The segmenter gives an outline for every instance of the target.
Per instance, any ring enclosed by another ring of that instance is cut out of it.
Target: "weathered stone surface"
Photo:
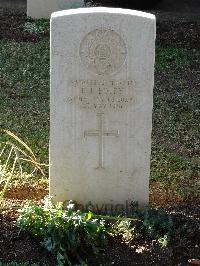
[[[154,69],[155,31],[155,18],[152,14],[122,9],[96,8],[85,8],[53,13],[51,20],[51,117],[50,140],[50,193],[56,201],[74,200],[82,204],[91,203],[99,208],[111,208],[112,203],[114,209],[125,207],[126,203],[134,200],[142,204],[148,204],[151,139]]]
[[[56,11],[74,8],[84,7],[84,0],[27,0],[27,16],[38,19],[41,18],[50,18],[52,12],[56,12]]]

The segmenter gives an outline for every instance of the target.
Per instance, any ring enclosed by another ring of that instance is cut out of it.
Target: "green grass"
[[[0,40],[0,86],[1,90],[0,97],[0,109],[1,117],[0,124],[1,128],[6,128],[14,132],[30,146],[42,162],[48,162],[48,147],[49,125],[49,42],[46,38],[35,44],[33,43],[18,43],[5,40]]]
[[[170,151],[167,147],[165,148],[161,145],[153,145],[152,148],[151,173],[151,181],[157,181],[161,183],[166,189],[170,189],[176,191],[183,199],[187,200],[198,199],[200,195],[199,186],[198,181],[199,183],[199,159],[196,157],[186,158],[183,154],[182,156],[176,152]]]
[[[156,53],[156,77],[161,76],[160,81],[156,85],[154,91],[153,134],[151,176],[151,180],[160,182],[165,186],[174,188],[182,195],[187,198],[198,193],[196,180],[199,174],[198,168],[199,163],[198,158],[199,139],[198,134],[200,130],[199,125],[199,104],[200,100],[198,94],[194,88],[190,87],[188,81],[185,80],[184,75],[189,69],[192,62],[191,52],[183,49],[169,48],[157,48]],[[17,43],[13,41],[4,40],[0,40],[0,111],[1,115],[0,126],[8,129],[16,134],[30,146],[40,161],[48,164],[49,113],[49,42],[48,38],[44,38],[36,43]],[[168,83],[164,87],[162,83]]]
[[[165,48],[158,48],[156,51],[156,76],[158,79],[155,84],[154,93],[153,127],[152,138],[153,142],[152,147],[151,180],[160,182],[167,188],[175,189],[184,199],[198,198],[200,196],[199,173],[200,167],[199,153],[200,111],[200,96],[198,92],[198,81],[195,85],[195,75],[192,70],[193,59],[191,51],[170,47]]]
[[[35,20],[31,18],[28,18],[24,25],[24,31],[26,31],[30,33],[42,33],[49,30],[50,24],[49,20],[45,19],[39,19]]]
[[[177,70],[183,69],[190,66],[191,60],[191,54],[189,50],[172,47],[158,47],[156,50],[156,69],[161,71],[166,70],[172,71]]]

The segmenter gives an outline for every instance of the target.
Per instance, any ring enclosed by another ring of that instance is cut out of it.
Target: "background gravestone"
[[[154,71],[155,29],[155,16],[150,14],[131,10],[102,8],[86,8],[82,9],[57,12],[52,15],[51,22],[51,110],[50,143],[50,193],[56,201],[74,200],[82,204],[90,203],[99,208],[125,208],[126,203],[134,200],[142,204],[148,203],[151,139]]]
[[[84,5],[84,0],[27,0],[27,16],[38,19],[41,18],[50,18],[52,12],[68,9],[75,8],[83,7]]]

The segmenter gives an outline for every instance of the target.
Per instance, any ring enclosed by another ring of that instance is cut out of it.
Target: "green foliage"
[[[161,247],[165,247],[169,242],[172,235],[174,224],[172,218],[165,211],[148,206],[143,209],[139,208],[138,203],[134,201],[131,205],[131,210],[130,217],[132,217],[135,219],[127,218],[119,219],[118,221],[112,224],[111,229],[111,233],[115,235],[119,235],[124,241],[130,243],[134,241],[142,238],[146,239],[148,238],[155,239]]]
[[[150,237],[158,239],[163,238],[165,238],[165,236],[170,237],[171,234],[173,229],[173,222],[170,216],[164,210],[155,208],[150,206],[148,206],[142,209],[139,208],[138,203],[133,202],[131,205],[132,216],[138,218],[138,221],[136,229],[140,234],[144,235],[148,234]]]
[[[24,31],[31,33],[43,33],[47,31],[49,31],[49,20],[45,19],[42,19],[34,20],[30,18],[29,17],[27,22],[25,22],[24,27]]]
[[[80,263],[84,262],[81,257],[87,254],[88,252],[97,253],[99,249],[105,242],[105,230],[104,221],[93,218],[93,214],[91,212],[85,213],[75,209],[74,204],[70,202],[68,205],[66,210],[64,210],[61,203],[55,205],[47,198],[43,206],[37,206],[36,204],[29,202],[24,208],[20,210],[20,215],[18,219],[18,225],[21,229],[30,231],[33,235],[43,238],[42,244],[46,247],[47,250],[56,254],[58,265],[63,265],[67,262],[70,266],[73,259]]]
[[[124,218],[123,220],[119,220],[112,224],[111,227],[110,233],[114,235],[117,235],[121,237],[125,242],[129,243],[133,241],[138,239],[140,236],[136,229],[136,223],[134,219],[134,221],[129,219]]]
[[[170,238],[166,235],[165,235],[162,237],[158,238],[158,242],[162,248],[166,247],[168,245],[169,239],[167,238]]]
[[[131,217],[135,218],[134,220],[128,219],[121,220],[113,224],[112,228],[115,235],[119,235],[127,242],[131,242],[143,238],[149,238],[156,239],[158,244],[162,247],[165,247],[168,243],[172,234],[173,224],[171,217],[165,212],[161,210],[158,210],[149,206],[142,209],[139,208],[137,203],[133,202],[132,205],[132,212]]]

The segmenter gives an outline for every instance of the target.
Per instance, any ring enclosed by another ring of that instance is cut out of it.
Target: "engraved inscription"
[[[82,41],[80,45],[80,55],[82,63],[91,71],[97,74],[102,75],[108,75],[113,73],[120,69],[125,61],[127,55],[127,51],[126,46],[123,40],[120,35],[113,30],[107,29],[95,29],[86,35]]]
[[[98,148],[99,154],[98,165],[97,169],[103,169],[104,167],[104,142],[103,144],[104,137],[110,137],[108,136],[117,137],[119,136],[119,130],[109,130],[111,131],[104,130],[104,115],[103,113],[99,113],[97,114],[98,124],[98,129],[96,130],[86,130],[84,131],[84,135],[85,137],[89,136],[93,136],[98,137]]]
[[[71,84],[73,91],[73,95],[67,98],[67,102],[72,103],[74,102],[79,105],[81,109],[89,110],[97,112],[103,112],[106,110],[110,110],[121,111],[127,108],[132,105],[135,99],[134,96],[134,80],[123,80],[119,81],[109,80],[74,80]]]

